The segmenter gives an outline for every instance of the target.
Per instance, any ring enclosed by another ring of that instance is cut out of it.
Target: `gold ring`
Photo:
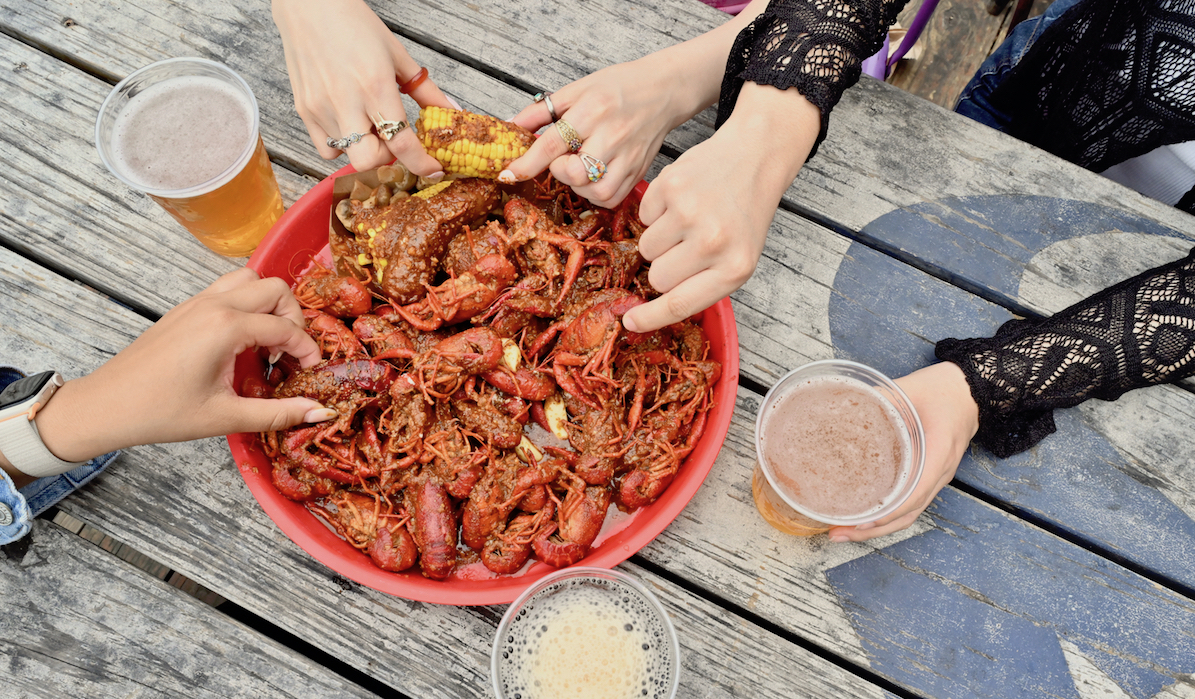
[[[380,113],[370,117],[379,136],[388,141],[408,126],[406,122],[401,120],[397,121],[393,121],[385,120]]]
[[[560,119],[554,124],[560,136],[566,145],[569,153],[575,153],[579,151],[582,146],[582,140],[578,132],[565,119]]]

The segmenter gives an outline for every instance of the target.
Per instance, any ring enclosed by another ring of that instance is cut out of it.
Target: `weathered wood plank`
[[[150,576],[49,522],[38,520],[19,554],[0,555],[0,613],[5,631],[0,639],[0,695],[26,697],[181,697],[222,699],[229,697],[369,697],[373,694]]]
[[[132,448],[86,489],[60,504],[63,510],[94,525],[210,589],[382,681],[416,697],[486,697],[489,648],[502,608],[455,608],[408,601],[381,594],[341,579],[294,545],[272,523],[246,489],[222,438],[185,443]],[[724,609],[631,565],[628,569],[653,585],[682,629],[685,674],[682,681],[683,696],[838,696],[881,697],[879,688],[742,619],[728,618]],[[71,377],[90,371],[148,325],[142,317],[6,251],[0,249],[0,326],[23,329],[18,333],[0,333],[0,362],[36,367],[54,366]]]

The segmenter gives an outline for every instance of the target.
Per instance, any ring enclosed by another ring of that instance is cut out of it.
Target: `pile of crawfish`
[[[686,321],[651,333],[628,333],[619,321],[625,312],[654,296],[636,240],[644,227],[631,200],[613,210],[595,208],[549,177],[508,188],[489,180],[460,179],[430,198],[396,198],[378,190],[337,210],[347,235],[331,235],[334,270],[314,262],[293,287],[324,360],[307,370],[287,355],[241,388],[246,395],[311,398],[338,412],[333,420],[260,435],[272,465],[272,482],[285,497],[302,502],[384,570],[403,571],[418,563],[426,577],[443,581],[458,566],[478,561],[499,575],[518,572],[531,557],[558,568],[576,563],[588,553],[613,503],[628,513],[652,502],[666,489],[702,434],[721,366],[708,358],[708,342],[699,325]]]

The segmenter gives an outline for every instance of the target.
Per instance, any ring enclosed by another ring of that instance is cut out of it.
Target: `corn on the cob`
[[[459,174],[465,177],[479,177],[493,179],[515,159],[524,154],[534,141],[534,134],[520,127],[488,116],[431,106],[422,109],[415,126],[421,142],[429,154],[441,163],[447,173]]]
[[[449,186],[453,182],[450,180],[445,180],[427,187],[411,194],[412,197],[428,199],[442,191]]]

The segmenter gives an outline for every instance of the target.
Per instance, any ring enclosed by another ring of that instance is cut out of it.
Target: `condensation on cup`
[[[679,684],[680,656],[678,637],[665,608],[643,584],[620,571],[589,567],[575,567],[553,572],[526,589],[510,606],[499,625],[492,650],[491,677],[496,699],[674,699]]]
[[[96,142],[102,162],[122,182],[149,195],[209,249],[226,256],[243,257],[251,254],[283,212],[281,195],[259,132],[258,102],[243,78],[222,64],[199,58],[174,58],[142,67],[117,84],[102,104],[96,124]]]
[[[885,375],[865,365],[845,360],[825,360],[807,364],[784,375],[766,394],[757,417],[755,437],[758,458],[752,479],[752,491],[758,511],[769,524],[785,533],[807,536],[827,531],[831,526],[855,526],[885,517],[898,509],[914,491],[924,469],[924,435],[920,419],[905,393]]]

